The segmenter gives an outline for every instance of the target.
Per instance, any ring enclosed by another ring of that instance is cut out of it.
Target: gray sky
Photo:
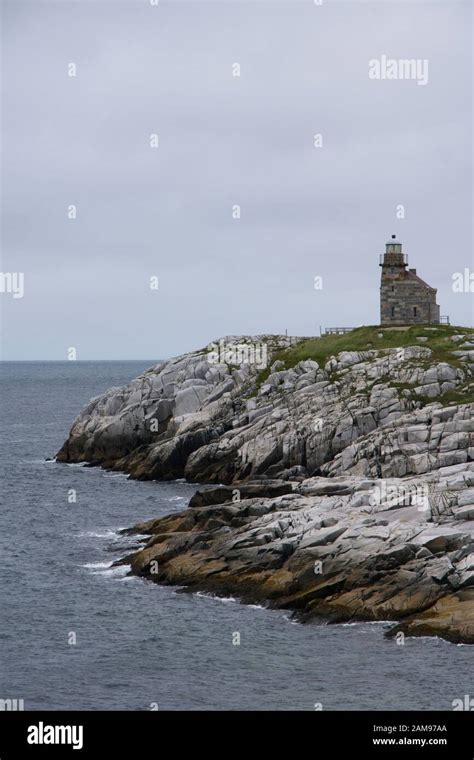
[[[222,335],[289,332],[298,335],[319,334],[319,326],[374,324],[379,321],[379,256],[389,235],[396,232],[418,273],[438,290],[438,303],[454,324],[473,324],[472,294],[452,291],[452,274],[472,267],[472,37],[470,1],[394,2],[324,1],[321,7],[310,0],[190,2],[161,0],[156,8],[149,0],[64,2],[3,2],[3,187],[2,272],[24,272],[24,298],[1,292],[4,359],[67,359],[67,347],[76,347],[78,359],[163,358],[202,346]],[[371,80],[368,61],[381,58],[428,60],[429,81],[424,87],[414,80]],[[241,205],[241,219],[232,219],[232,205]],[[152,133],[159,134],[159,148],[149,147]],[[77,206],[77,219],[67,219],[70,204]],[[159,277],[159,290],[149,289],[151,276]],[[314,290],[314,277],[323,277],[323,290]],[[232,77],[232,64],[240,63],[241,77]],[[77,65],[77,76],[68,77],[68,63]],[[405,206],[405,219],[397,219],[397,204]],[[314,134],[322,134],[323,146],[314,148]]]

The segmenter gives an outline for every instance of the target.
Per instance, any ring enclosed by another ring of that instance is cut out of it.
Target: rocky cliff
[[[130,559],[133,571],[158,581],[229,593],[294,609],[305,619],[315,617],[335,621],[353,619],[391,619],[400,621],[400,630],[415,634],[433,632],[453,640],[474,642],[474,330],[441,326],[400,329],[360,328],[346,335],[307,339],[278,336],[230,337],[202,350],[161,363],[124,388],[116,388],[91,401],[74,423],[68,439],[56,456],[58,461],[91,463],[128,472],[135,479],[168,479],[184,477],[193,482],[222,484],[217,488],[196,494],[187,511],[136,527],[138,532],[151,534],[146,546]]]

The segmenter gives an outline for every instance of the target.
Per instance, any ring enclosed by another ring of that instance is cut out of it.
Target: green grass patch
[[[463,368],[463,364],[453,353],[463,341],[455,342],[450,339],[452,335],[463,334],[472,339],[474,335],[474,328],[445,325],[418,325],[400,329],[376,326],[363,326],[341,335],[325,335],[300,341],[297,345],[272,355],[272,363],[278,360],[282,361],[287,370],[304,360],[311,359],[323,367],[331,356],[335,356],[342,351],[365,351],[404,347],[416,345],[431,349],[432,355],[429,360],[422,360],[426,366],[441,362],[446,362],[454,366]],[[264,384],[270,373],[270,366],[259,373],[257,381],[257,388]],[[417,337],[426,337],[427,341],[419,342]]]
[[[458,344],[450,339],[451,335],[459,334],[474,335],[474,328],[469,328],[446,325],[437,325],[434,331],[431,326],[411,326],[403,330],[376,326],[363,326],[343,335],[324,335],[318,338],[312,338],[302,341],[295,346],[275,354],[272,358],[272,362],[278,360],[283,361],[287,369],[306,359],[313,359],[322,367],[331,356],[335,355],[342,351],[364,351],[403,347],[415,345],[431,348],[434,361],[448,361],[451,365],[457,360],[452,355],[452,351],[457,349]],[[428,337],[426,342],[417,341],[417,337]],[[269,371],[265,370],[261,373],[261,377],[268,377]]]

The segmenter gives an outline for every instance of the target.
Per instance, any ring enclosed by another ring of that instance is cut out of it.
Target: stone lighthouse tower
[[[402,250],[402,245],[393,234],[391,240],[387,242],[385,254],[380,256],[380,264],[382,268],[380,292],[380,325],[438,324],[440,320],[440,308],[436,301],[437,290],[430,286],[418,276],[415,269],[408,269],[408,257]]]

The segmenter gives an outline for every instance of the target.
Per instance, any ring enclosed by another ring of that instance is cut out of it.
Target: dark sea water
[[[116,531],[134,523],[184,508],[194,488],[185,482],[143,483],[97,469],[46,462],[62,444],[75,416],[89,399],[111,386],[124,384],[155,362],[50,362],[1,363],[1,443],[2,483],[0,525],[1,580],[0,585],[0,698],[25,699],[25,709],[112,709],[148,710],[154,702],[162,709],[242,709],[313,710],[318,702],[325,710],[452,709],[452,700],[474,692],[472,673],[473,648],[433,639],[407,639],[404,647],[382,637],[387,624],[324,626],[295,624],[283,613],[193,594],[182,594],[124,574],[127,568],[109,569],[109,565],[133,546],[134,540],[121,538]],[[68,489],[77,490],[77,503],[68,503]],[[241,646],[232,645],[233,633],[240,632]],[[67,643],[71,633],[76,635],[76,645]]]

